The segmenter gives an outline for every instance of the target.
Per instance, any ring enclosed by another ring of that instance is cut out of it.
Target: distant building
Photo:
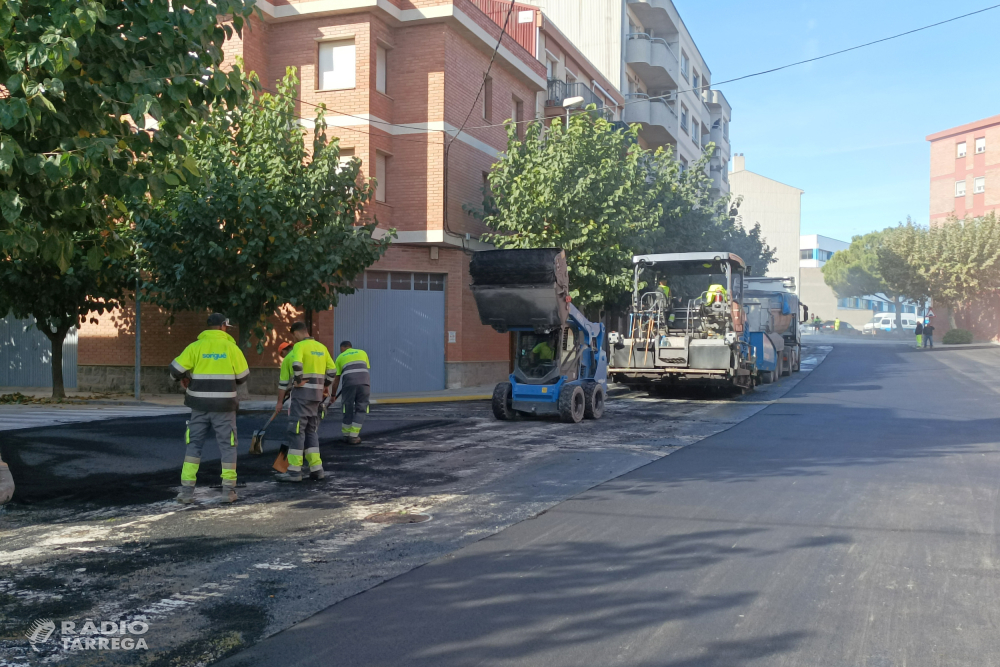
[[[640,124],[639,140],[644,149],[671,145],[679,162],[686,167],[701,158],[710,141],[716,145],[706,172],[713,179],[712,194],[723,195],[729,193],[728,166],[730,155],[729,131],[732,109],[722,92],[711,88],[711,71],[671,0],[525,0],[538,7],[559,26],[560,31],[603,73],[612,86],[622,91],[626,99],[621,120]],[[560,57],[543,47],[537,56],[548,64],[549,88],[569,87],[599,90],[593,79],[583,72],[560,65]]]
[[[941,224],[951,213],[960,218],[967,216],[977,217],[1000,208],[1000,115],[930,134],[925,138],[931,143],[930,158],[930,225]]]
[[[801,280],[799,291],[800,301],[809,308],[810,316],[818,315],[824,320],[832,320],[838,318],[860,329],[863,325],[871,320],[875,313],[888,312],[895,312],[895,306],[891,299],[882,294],[850,298],[838,298],[832,289],[825,282],[822,270],[823,265],[837,252],[848,248],[850,243],[819,235],[803,235],[800,240],[799,269]],[[911,302],[903,302],[902,307],[903,312],[924,315],[924,306]]]
[[[733,171],[728,175],[732,194],[743,198],[739,210],[744,226],[748,229],[759,222],[762,234],[768,244],[775,249],[777,262],[767,267],[767,275],[778,277],[794,277],[797,287],[800,281],[799,270],[799,251],[802,190],[746,170],[744,154],[735,154],[732,159]]]

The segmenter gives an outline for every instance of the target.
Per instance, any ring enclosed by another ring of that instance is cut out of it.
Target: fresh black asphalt
[[[391,666],[512,665],[681,667],[763,665],[895,667],[1000,664],[997,510],[1000,469],[1000,407],[994,373],[968,374],[961,368],[1000,370],[1000,350],[974,350],[944,362],[948,352],[927,353],[885,345],[841,345],[787,396],[737,426],[559,504],[547,512],[340,603],[220,663],[232,667],[283,665]]]

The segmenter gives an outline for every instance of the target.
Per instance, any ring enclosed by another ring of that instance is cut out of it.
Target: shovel
[[[265,438],[266,430],[278,413],[273,413],[272,415],[265,424],[263,428],[254,431],[252,435],[249,452],[252,455],[259,455],[263,454],[264,436]],[[285,407],[283,403],[282,408]]]

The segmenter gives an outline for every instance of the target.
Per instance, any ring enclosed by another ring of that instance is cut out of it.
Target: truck
[[[693,252],[643,255],[633,256],[633,295],[627,318],[626,331],[609,332],[610,360],[609,373],[614,381],[653,390],[683,383],[707,385],[734,391],[745,391],[753,389],[756,372],[743,310],[744,280],[750,269],[739,256],[728,252]]]
[[[525,416],[557,416],[564,422],[577,423],[584,419],[598,419],[604,415],[607,393],[608,367],[604,324],[589,321],[581,311],[572,304],[565,255],[560,248],[490,250],[473,253],[470,263],[471,288],[482,323],[501,333],[512,333],[513,363],[508,380],[496,385],[492,398],[492,412],[497,420],[510,420]]]
[[[801,321],[799,317],[800,306],[807,313],[807,308],[800,304],[795,291],[795,277],[747,277],[744,304],[746,311],[747,327],[756,362],[758,383],[765,384],[773,382],[777,377],[789,375],[800,370],[801,354]]]

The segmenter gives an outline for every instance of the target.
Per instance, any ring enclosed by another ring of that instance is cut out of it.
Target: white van
[[[872,320],[863,326],[863,333],[868,334],[873,334],[877,331],[881,331],[890,332],[896,330],[896,317],[895,313],[882,313],[874,316]],[[917,316],[912,313],[901,313],[902,330],[907,331],[911,331],[915,330],[917,320]]]

